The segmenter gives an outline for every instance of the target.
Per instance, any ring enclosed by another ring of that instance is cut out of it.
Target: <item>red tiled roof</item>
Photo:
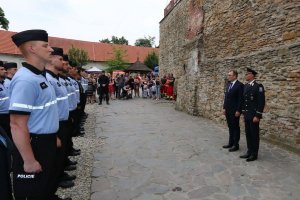
[[[77,48],[81,48],[87,51],[90,59],[92,61],[104,62],[109,60],[113,58],[114,54],[113,52],[114,48],[120,48],[126,50],[127,55],[124,59],[130,63],[136,62],[139,56],[140,61],[144,61],[145,58],[149,53],[154,51],[158,54],[160,49],[156,48],[139,47],[135,46],[121,45],[109,44],[97,42],[92,42],[84,41],[69,39],[54,37],[49,37],[49,42],[50,46],[59,47],[63,48],[65,53],[73,46]],[[11,54],[20,55],[21,53],[12,41],[11,37],[15,32],[0,30],[0,54]]]

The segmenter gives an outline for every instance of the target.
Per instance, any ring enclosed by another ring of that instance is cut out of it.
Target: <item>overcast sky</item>
[[[170,0],[0,0],[0,5],[5,13],[6,18],[10,21],[9,30],[18,32],[29,29],[45,29],[48,33],[51,36],[89,41],[99,41],[100,39],[109,38],[114,35],[118,37],[124,36],[128,40],[130,45],[133,45],[136,39],[146,36],[155,36],[157,46],[159,43],[159,22],[163,17],[163,12],[165,8]]]

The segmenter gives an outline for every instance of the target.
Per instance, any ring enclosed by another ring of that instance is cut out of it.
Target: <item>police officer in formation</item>
[[[75,156],[80,154],[80,150],[73,148],[72,137],[78,135],[82,135],[83,128],[78,125],[83,125],[87,115],[84,111],[84,104],[85,100],[84,89],[81,83],[87,80],[80,76],[82,69],[70,67],[67,56],[63,54],[63,49],[56,47],[51,48],[48,44],[48,35],[46,31],[42,30],[28,30],[16,34],[12,36],[12,40],[19,49],[27,62],[22,63],[22,67],[17,72],[17,64],[8,62],[4,64],[0,60],[0,153],[1,157],[0,166],[0,188],[1,200],[9,200],[13,199],[12,194],[14,195],[15,200],[57,200],[62,199],[55,194],[58,187],[63,187],[65,188],[74,186],[73,180],[77,177],[69,175],[64,171],[76,169],[77,161],[71,161],[68,156]],[[11,185],[10,175],[11,165],[11,159],[12,157],[13,187]],[[68,196],[67,200],[72,199]]]
[[[13,146],[11,140],[12,139],[8,137],[7,132],[9,132],[10,134],[9,118],[7,119],[8,112],[9,108],[9,96],[8,91],[4,85],[4,80],[6,71],[3,65],[3,61],[0,61],[0,177],[0,191],[1,199],[6,200],[11,200],[13,199],[12,194],[12,190],[10,177],[11,163],[11,155]],[[5,127],[6,131],[2,128],[1,127]]]

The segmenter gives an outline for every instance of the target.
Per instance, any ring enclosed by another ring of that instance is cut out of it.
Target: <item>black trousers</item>
[[[0,114],[0,125],[5,131],[9,138],[12,140],[12,137],[10,123],[10,115],[8,114]]]
[[[257,123],[253,123],[253,119],[251,119],[245,118],[245,130],[246,134],[247,146],[248,149],[247,154],[252,155],[257,157],[259,148],[260,137],[259,136],[259,122]]]
[[[9,161],[10,157],[8,155],[7,148],[0,142],[0,182],[0,199],[3,200],[13,200],[12,193],[12,188],[10,176]]]
[[[67,158],[67,154],[68,150],[70,147],[70,141],[71,135],[69,123],[68,121],[60,121],[59,125],[59,130],[57,135],[60,140],[61,140],[62,146],[58,148],[58,146],[56,149],[55,168],[54,174],[51,178],[49,182],[49,194],[50,196],[54,196],[58,188],[58,184],[60,180],[60,178],[64,171],[65,165],[65,161]]]
[[[227,123],[229,130],[229,140],[228,144],[231,146],[234,146],[239,147],[240,133],[240,127],[239,123],[240,117],[235,117],[235,113],[227,113],[226,111],[226,117]]]
[[[41,164],[43,172],[37,173],[26,173],[23,166],[24,162],[17,148],[14,149],[13,156],[13,188],[15,200],[52,200],[48,193],[49,189],[49,182],[54,174],[55,161],[56,155],[56,134],[49,134],[41,135],[31,134],[31,146],[36,160]]]
[[[99,96],[99,103],[102,103],[102,100],[105,95],[106,102],[109,103],[109,93],[108,88],[100,88],[99,93],[100,93]]]

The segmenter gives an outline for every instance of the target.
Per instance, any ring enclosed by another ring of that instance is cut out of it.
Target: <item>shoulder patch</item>
[[[259,92],[263,92],[264,90],[264,89],[261,85],[259,88]]]
[[[41,82],[43,83],[40,83],[40,87],[43,89],[47,88],[48,86],[45,82]]]

